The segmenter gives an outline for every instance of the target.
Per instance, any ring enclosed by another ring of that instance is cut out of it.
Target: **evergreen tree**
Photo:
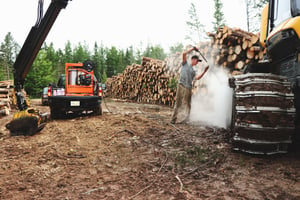
[[[99,67],[101,74],[101,76],[102,80],[100,80],[104,83],[105,82],[107,78],[106,65],[106,49],[103,45],[102,42],[100,47],[99,54],[99,59],[100,57],[99,63]]]
[[[118,73],[122,73],[124,71],[127,66],[127,64],[125,62],[125,54],[123,50],[119,50],[118,56],[119,58],[119,65],[117,71]]]
[[[214,0],[215,7],[214,16],[215,21],[213,23],[214,27],[214,31],[217,31],[219,27],[220,28],[221,28],[225,26],[225,20],[224,15],[222,11],[223,5],[221,1],[222,0]]]
[[[131,45],[130,47],[126,49],[124,60],[124,63],[127,67],[127,65],[131,65],[131,64],[135,63],[134,53],[133,48]]]
[[[60,74],[64,74],[65,66],[65,59],[63,51],[60,49],[59,48],[56,52],[56,54],[58,58],[57,65],[56,65],[57,67],[55,71],[56,71],[56,75],[58,78]]]
[[[261,17],[261,13],[263,8],[268,2],[268,0],[240,0],[243,1],[245,4],[246,15],[247,31],[252,32],[259,32],[260,30]]]
[[[191,41],[192,43],[196,43],[200,41],[204,38],[203,37],[202,35],[204,31],[204,27],[200,22],[200,17],[199,17],[195,6],[192,2],[190,8],[188,12],[189,16],[189,21],[186,22],[187,25],[189,29],[189,32],[187,36],[186,34],[186,39]]]
[[[50,45],[46,45],[48,44],[45,42],[42,48],[46,50],[46,55],[47,59],[52,61],[54,63],[58,63],[59,59],[57,53],[54,48],[53,44],[51,41]]]
[[[0,67],[1,65],[0,72],[0,80],[8,80],[13,78],[13,65],[16,58],[17,53],[19,50],[19,46],[15,41],[13,37],[10,32],[8,32],[5,37],[4,41],[1,43],[0,48]]]
[[[83,46],[80,42],[74,49],[73,52],[73,62],[85,62],[83,61],[91,59],[91,52],[90,54],[88,45],[84,44]]]
[[[41,49],[38,54],[33,64],[26,77],[24,87],[27,93],[32,96],[39,96],[42,89],[44,87],[48,86],[49,83],[56,82],[57,76],[56,78],[55,73],[52,68],[53,64],[52,63],[47,57],[47,53],[45,49]]]
[[[95,64],[95,66],[94,73],[97,79],[100,80],[101,74],[100,76],[99,61],[100,61],[99,54],[99,50],[97,42],[95,42],[94,47],[93,55],[92,56],[92,60]]]
[[[182,43],[179,43],[175,44],[176,45],[170,47],[170,53],[173,54],[177,53],[178,52],[182,52],[184,48],[184,45]]]
[[[50,83],[56,83],[59,75],[64,73],[64,69],[65,63],[79,62],[83,62],[86,60],[91,60],[96,63],[95,74],[98,80],[104,83],[107,78],[117,74],[118,73],[122,73],[127,66],[136,63],[141,63],[142,56],[145,56],[156,59],[164,60],[166,56],[163,48],[159,45],[151,46],[149,44],[144,52],[141,47],[135,51],[132,46],[131,46],[125,50],[119,50],[114,46],[110,48],[104,47],[102,43],[100,47],[95,42],[93,53],[90,52],[88,45],[79,43],[73,50],[70,41],[67,41],[63,50],[59,49],[55,51],[53,43],[49,44],[45,43],[39,52],[26,78],[25,85],[26,89],[30,95],[38,95],[43,87],[45,87]],[[7,79],[12,79],[12,66],[16,57],[18,46],[14,41],[10,33],[9,33],[0,47],[0,61],[1,66],[9,66],[10,70],[10,75]],[[178,44],[178,46],[172,49],[181,49],[183,45]],[[3,72],[1,75],[1,67],[0,69],[0,79],[3,79]]]
[[[97,42],[95,42],[94,47],[94,52],[92,56],[92,59],[96,66],[95,70],[94,71],[95,75],[99,81],[101,81],[103,77],[102,78],[105,66],[105,57],[104,52],[103,45],[102,43],[100,47],[99,48]]]
[[[152,46],[148,45],[146,49],[143,54],[143,56],[152,58],[157,59],[164,60],[166,57],[166,53],[165,55],[164,50],[160,45]]]
[[[254,32],[258,32],[260,31],[261,17],[261,13],[263,8],[268,2],[268,0],[247,0],[249,1],[251,6],[250,9],[251,9],[249,15],[249,31]],[[252,3],[250,2],[253,1]]]
[[[67,41],[66,45],[65,43],[64,53],[64,57],[62,61],[64,62],[62,63],[69,63],[73,62],[73,53],[72,46],[70,41]]]
[[[47,60],[51,61],[53,65],[52,68],[53,72],[55,73],[57,77],[61,74],[64,73],[64,69],[65,63],[61,63],[61,61],[62,53],[60,49],[57,52],[54,48],[53,43],[50,43],[49,47],[45,42],[42,49],[44,49],[46,52],[46,56]]]
[[[112,77],[112,76],[117,74],[119,65],[119,59],[118,52],[116,48],[116,47],[112,46],[114,47],[111,47],[111,48],[107,50],[106,59],[107,73],[107,77]]]
[[[143,57],[142,53],[142,49],[137,49],[135,55],[135,63],[141,63],[142,61],[142,57]]]

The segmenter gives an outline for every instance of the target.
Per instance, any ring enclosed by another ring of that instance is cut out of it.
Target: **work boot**
[[[189,121],[189,117],[187,117],[187,118],[177,123],[180,124],[187,124]]]
[[[173,115],[170,122],[172,124],[176,124],[177,118],[177,117]]]

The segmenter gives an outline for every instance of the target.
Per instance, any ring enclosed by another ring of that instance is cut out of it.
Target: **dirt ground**
[[[198,124],[192,124],[170,125],[169,120],[173,109],[163,106],[139,104],[106,99],[102,116],[82,116],[59,120],[50,120],[42,132],[33,136],[19,136],[11,137],[5,127],[11,116],[0,118],[0,160],[1,164],[0,173],[0,199],[86,199],[210,199],[300,199],[300,152],[292,152],[288,154],[271,156],[255,156],[232,151],[228,138],[228,131]],[[32,104],[44,112],[49,112],[49,107],[40,105],[40,100],[32,100]]]

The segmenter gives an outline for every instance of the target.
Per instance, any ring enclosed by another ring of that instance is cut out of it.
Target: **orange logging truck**
[[[56,119],[61,118],[70,113],[78,114],[87,113],[91,111],[97,115],[102,115],[102,105],[101,107],[103,93],[102,90],[102,84],[98,82],[94,74],[94,65],[92,61],[86,61],[83,63],[65,63],[65,74],[60,76],[57,86],[50,86],[48,90],[49,100],[49,105],[51,114],[51,118]]]

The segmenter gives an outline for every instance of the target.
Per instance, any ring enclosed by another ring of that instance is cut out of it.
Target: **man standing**
[[[198,48],[194,47],[190,49],[183,53],[182,58],[182,65],[176,95],[176,99],[175,106],[171,121],[172,124],[179,123],[181,123],[187,121],[190,113],[191,107],[192,85],[192,83],[194,79],[198,80],[203,77],[203,76],[207,71],[209,67],[209,66],[206,67],[204,71],[201,75],[196,76],[196,71],[192,68],[195,66],[201,61],[197,55],[193,55],[191,59],[191,63],[187,63],[187,54],[195,50],[195,51],[199,51]],[[179,118],[178,116],[178,115],[183,115]],[[178,119],[180,120],[179,122]]]

